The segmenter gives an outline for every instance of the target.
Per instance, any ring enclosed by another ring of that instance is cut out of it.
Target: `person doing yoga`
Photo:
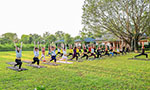
[[[143,55],[147,57],[145,58],[148,59],[148,54],[145,53],[144,42],[142,42],[142,49],[141,47],[142,52],[138,55],[134,56],[134,58],[138,57]]]
[[[15,60],[16,64],[14,66],[15,68],[18,64],[19,65],[19,69],[17,70],[21,71],[22,61],[21,63],[22,51],[22,41],[21,43],[21,47],[20,48],[16,46],[15,42],[14,44],[16,49],[16,59]]]

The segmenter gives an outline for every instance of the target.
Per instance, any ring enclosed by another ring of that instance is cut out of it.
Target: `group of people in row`
[[[117,51],[115,45],[109,45],[109,49],[108,50],[108,46],[107,44],[103,45],[106,47],[100,46],[96,47],[95,45],[91,45],[87,46],[83,45],[81,49],[81,46],[79,46],[72,48],[72,46],[69,46],[69,51],[65,46],[59,47],[57,47],[57,50],[55,46],[48,46],[48,52],[47,56],[50,56],[51,58],[49,62],[53,61],[53,59],[56,65],[56,57],[61,58],[60,60],[65,60],[67,63],[67,60],[73,60],[75,58],[77,59],[75,60],[81,59],[85,57],[86,57],[87,61],[88,60],[90,56],[91,58],[93,55],[94,59],[103,57],[104,56],[113,56],[121,54],[123,55],[129,53],[130,51],[129,46],[128,46],[121,44],[119,49],[117,44]],[[42,54],[40,60],[39,58],[39,41],[38,43],[37,42],[38,46],[38,47],[36,47],[36,43],[34,43],[34,55],[33,62],[30,64],[33,64],[37,62],[37,65],[40,67],[39,65],[40,61],[46,62],[45,58],[45,54],[46,50],[45,46],[43,47],[41,47],[41,52]],[[14,65],[14,67],[18,65],[19,65],[19,70],[21,70],[22,62],[21,63],[22,51],[22,44],[23,44],[21,41],[21,46],[20,48],[16,46],[16,45],[15,43],[16,51],[16,60],[15,60],[17,64]],[[135,56],[136,57],[143,55],[146,55],[146,58],[148,58],[148,55],[146,54],[145,53],[143,46],[143,43],[142,46],[142,52],[143,50],[142,54]],[[71,58],[69,59],[68,58],[71,56]]]

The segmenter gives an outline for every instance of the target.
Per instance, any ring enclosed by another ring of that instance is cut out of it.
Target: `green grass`
[[[11,65],[6,64],[6,62],[13,62],[15,58],[15,53],[14,51],[10,51],[8,52],[0,52],[0,90],[35,90],[33,89],[40,86],[44,86],[47,90],[116,90],[114,89],[121,90],[127,89],[130,90],[145,90],[150,89],[150,61],[132,60],[128,60],[128,58],[132,57],[137,54],[131,53],[130,55],[120,56],[110,58],[106,57],[105,59],[90,61],[79,62],[75,62],[75,63],[70,65],[66,64],[62,64],[59,66],[48,66],[48,68],[37,69],[25,65],[27,64],[23,63],[23,67],[28,69],[30,70],[19,72],[17,72],[6,68],[6,67]],[[22,60],[32,60],[33,56],[33,52],[31,51],[23,51],[23,55]],[[139,58],[143,58],[145,57],[141,57]],[[49,59],[48,56],[47,59]]]

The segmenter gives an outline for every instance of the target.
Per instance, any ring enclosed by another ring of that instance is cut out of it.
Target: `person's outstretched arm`
[[[44,50],[46,46],[44,43]]]
[[[22,50],[23,41],[22,43],[21,41],[21,45],[20,49]]]
[[[38,50],[39,48],[39,40],[37,43],[38,45]]]
[[[35,40],[34,43],[34,47],[33,51],[35,51]]]
[[[14,45],[17,51],[17,47],[14,41]]]
[[[142,42],[142,49],[144,49],[144,42]]]
[[[42,50],[42,45],[40,44],[41,52]]]

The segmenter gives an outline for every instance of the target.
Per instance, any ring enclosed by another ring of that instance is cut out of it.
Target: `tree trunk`
[[[132,39],[131,42],[131,51],[134,51],[134,39]]]
[[[138,52],[138,39],[136,38],[134,38],[134,51],[137,52]]]

